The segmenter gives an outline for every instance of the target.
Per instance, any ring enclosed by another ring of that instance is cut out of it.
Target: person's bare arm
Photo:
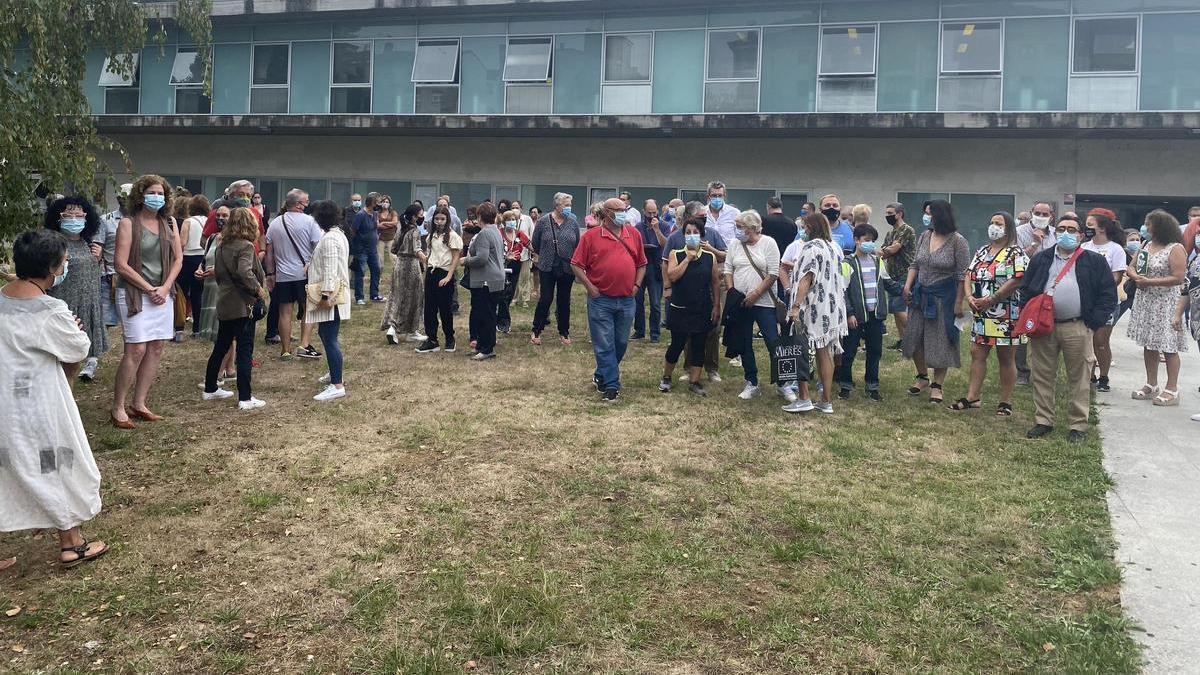
[[[573,263],[570,265],[577,281],[584,286],[589,297],[594,299],[599,297],[600,293],[597,287],[588,280],[584,269]]]

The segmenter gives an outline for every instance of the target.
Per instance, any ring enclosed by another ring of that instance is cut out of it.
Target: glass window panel
[[[177,52],[173,63],[170,81],[172,85],[187,84],[201,84],[203,80],[203,66],[197,50],[193,48],[180,48]]]
[[[1143,18],[1145,34],[1156,36],[1142,47],[1141,82],[1141,108],[1148,110],[1200,110],[1200,79],[1196,75],[1200,70],[1200,52],[1195,45],[1195,36],[1200,34],[1200,14],[1165,14],[1161,15],[1147,15]]]
[[[175,89],[170,83],[170,75],[174,60],[173,56],[169,57],[159,51],[157,45],[143,50],[139,65],[140,70],[139,79],[140,98],[139,109],[140,114],[170,114],[174,109]]]
[[[459,218],[466,218],[466,207],[479,204],[492,197],[492,185],[485,183],[481,184],[473,183],[450,183],[442,182],[441,187],[441,193],[450,196],[450,203],[454,205],[459,212]],[[427,208],[430,203],[426,203]]]
[[[329,112],[329,82],[326,74],[330,72],[331,51],[329,42],[296,42],[292,49],[292,68],[294,72],[306,74],[290,83],[289,92],[289,109],[292,114],[303,113],[323,114]]]
[[[554,196],[559,191],[573,196],[573,211],[577,216],[582,227],[583,219],[587,206],[584,202],[587,192],[587,188],[583,186],[557,185],[525,185],[522,189],[522,196],[525,201],[522,205],[528,208],[537,204],[545,214],[555,207]]]
[[[760,112],[812,112],[815,108],[817,68],[818,29],[814,26],[763,28],[763,34],[761,82],[767,83],[760,93]]]
[[[727,188],[726,195],[726,202],[742,210],[756,209],[760,215],[766,215],[766,202],[768,198],[775,196],[775,190],[747,189]]]
[[[447,83],[457,81],[459,50],[459,44],[457,40],[418,41],[412,76],[413,82],[442,82]]]
[[[650,84],[644,85],[604,85],[603,90],[603,98],[602,113],[608,115],[636,115],[651,114],[653,92]]]
[[[213,26],[213,41],[215,44],[226,43],[247,43],[252,41],[252,27],[241,25],[223,25],[221,26]]]
[[[404,181],[361,180],[353,182],[352,192],[357,192],[364,196],[372,191],[391,198],[392,207],[402,212],[407,205],[411,204],[411,195],[412,187],[410,182]],[[339,204],[348,203],[351,190],[347,191],[343,200]],[[338,182],[331,181],[331,191],[340,186]],[[338,195],[334,190],[331,194]],[[424,202],[429,205],[433,202]]]
[[[784,215],[793,220],[801,216],[801,211],[807,201],[809,201],[807,193],[782,193],[780,196],[783,203],[783,209]]]
[[[1068,110],[1082,112],[1108,112],[1135,111],[1138,106],[1138,80],[1137,76],[1119,77],[1096,77],[1076,76],[1070,78],[1068,97]]]
[[[282,180],[283,189],[285,194],[292,189],[301,189],[309,194],[310,203],[327,199],[328,197],[328,181],[324,179],[300,178],[286,178]]]
[[[622,186],[618,190],[629,192],[632,205],[642,211],[647,199],[654,199],[661,214],[665,209],[667,204],[678,196],[678,187],[650,187]]]
[[[1014,215],[1015,199],[1013,195],[998,195],[954,193],[949,197],[954,210],[958,230],[974,248],[987,242],[987,227],[993,214],[1001,210]],[[916,219],[909,217],[910,221],[915,220],[920,223],[920,205],[918,202]]]
[[[194,87],[178,87],[176,91],[175,114],[209,114],[211,111],[211,102],[209,97],[205,96],[202,88]]]
[[[818,106],[818,112],[876,112],[876,78],[823,78],[819,83]]]
[[[757,81],[745,82],[732,81],[730,82],[708,82],[705,86],[705,112],[716,113],[757,112],[759,84]]]
[[[1069,18],[1011,19],[1006,21],[1005,42],[1003,108],[1007,110],[1032,111],[1050,111],[1065,110],[1067,103],[1067,87],[1070,51],[1068,41],[1062,38],[1069,32]]]
[[[331,100],[330,113],[371,113],[371,87],[332,87],[330,92]]]
[[[537,35],[599,32],[604,30],[603,16],[599,13],[591,16],[585,15],[580,16],[574,15],[570,17],[552,16],[545,18],[511,18],[508,23],[508,33],[512,35]]]
[[[494,202],[498,202],[505,199],[520,202],[521,189],[519,185],[511,185],[507,186],[497,185],[494,189]],[[528,213],[528,206],[522,203],[522,208],[525,213]]]
[[[338,42],[334,44],[332,79],[333,84],[367,84],[371,82],[371,76],[372,42]]]
[[[282,202],[280,198],[279,189],[279,180],[264,180],[259,181],[256,186],[263,199],[263,203],[267,213],[271,213],[277,210]],[[199,188],[192,190],[194,194]]]
[[[549,37],[537,37],[533,38],[513,38],[509,40],[504,69],[504,81],[544,81],[549,79],[552,41]]]
[[[253,26],[253,40],[257,42],[279,42],[291,40],[329,40],[331,36],[331,24],[323,21],[311,21],[287,23],[273,21],[270,23],[266,23]]]
[[[619,193],[618,189],[614,188],[591,188],[588,201],[589,205],[617,197]],[[583,224],[581,218],[581,225]]]
[[[459,87],[455,85],[447,85],[443,86],[416,86],[415,105],[415,113],[420,114],[457,114],[459,110]]]
[[[138,70],[140,58],[140,54],[132,54],[133,65],[133,72],[132,76],[120,75],[110,70],[113,64],[113,59],[109,58],[105,58],[104,65],[97,84],[102,87],[125,87],[136,86],[138,81]]]
[[[735,8],[729,9],[710,9],[708,23],[710,27],[774,26],[800,24],[816,24],[819,20],[819,0],[794,0],[785,7],[774,5],[756,5],[739,2]]]
[[[1117,72],[1135,72],[1137,64],[1137,19],[1133,17],[1123,18],[1080,19],[1075,22],[1073,70],[1078,73]]]
[[[330,180],[330,199],[340,206],[348,204],[351,196],[354,192],[353,181]]]
[[[876,31],[875,26],[862,26],[858,27],[846,27],[826,28],[822,30],[820,74],[825,75],[869,75],[875,73]]]
[[[464,114],[502,114],[504,110],[504,82],[502,76],[505,59],[505,37],[475,37],[462,39],[462,54],[460,100],[460,112]]]
[[[186,189],[194,195],[199,194],[203,192],[203,179],[198,177],[193,177],[189,178],[183,178],[181,183],[185,189]]]
[[[258,114],[275,113],[288,113],[288,88],[254,88],[251,93],[250,102],[250,112]]]
[[[947,73],[978,72],[999,72],[1001,68],[1001,54],[1002,34],[1000,22],[966,22],[964,23],[944,23],[942,29],[942,72]]]
[[[935,110],[937,105],[938,51],[939,24],[935,22],[900,22],[880,25],[879,46],[878,107],[879,111],[896,111],[911,112]]]
[[[551,85],[535,84],[515,84],[506,86],[506,113],[511,114],[550,114],[552,107],[552,89]]]
[[[663,31],[655,34],[654,55],[655,86],[653,96],[653,112],[662,114],[703,112],[703,102],[705,31]]]
[[[704,189],[680,189],[680,198],[687,202],[696,201],[705,202],[707,199],[707,191]]]
[[[601,110],[601,81],[603,36],[599,34],[558,35],[554,42],[554,113],[559,114],[594,114]]]
[[[252,47],[248,44],[219,44],[214,46],[212,90],[213,94],[212,111],[218,114],[243,114],[249,112],[250,98],[249,92],[252,67]]]
[[[707,78],[712,79],[758,79],[759,30],[709,31]]]
[[[416,201],[420,201],[423,206],[435,205],[437,200],[440,195],[437,184],[419,184],[413,184],[412,197],[410,204]],[[461,220],[466,217],[465,208],[465,204],[459,214]],[[460,206],[453,203],[450,204],[457,208]]]
[[[837,0],[823,3],[822,18],[824,23],[863,21],[877,21],[935,19],[939,18],[939,0]]]
[[[696,11],[681,11],[675,10],[639,12],[635,11],[619,11],[606,14],[604,21],[604,30],[610,32],[631,32],[657,29],[662,30],[704,28],[707,20],[706,12],[702,10]]]
[[[377,113],[397,113],[404,114],[413,112],[413,86],[410,78],[415,54],[415,40],[376,40],[374,44],[373,73],[373,110]]]
[[[1000,77],[941,77],[939,93],[939,111],[996,111],[1000,109],[1001,82]]]
[[[333,38],[400,38],[416,36],[417,28],[415,23],[405,24],[392,24],[355,23],[351,24],[334,24],[333,29]]]
[[[605,67],[604,76],[606,82],[649,81],[651,73],[651,59],[653,47],[653,36],[650,32],[641,34],[615,35],[607,36],[605,46]]]
[[[911,223],[920,223],[923,212],[923,206],[926,202],[938,199],[949,201],[952,196],[948,193],[901,192],[897,193],[897,201],[905,206],[906,216],[906,220]]]
[[[1070,13],[1071,0],[943,0],[942,18],[970,18],[1012,16],[1020,16],[1025,17],[1051,15],[1065,15]]]
[[[252,82],[257,85],[276,84],[287,84],[289,75],[289,45],[283,44],[275,44],[271,45],[254,45],[253,76]]]
[[[88,103],[89,109],[92,114],[103,114],[104,106],[104,88],[98,84],[106,59],[102,49],[90,49],[86,55],[84,79],[81,84]],[[14,72],[19,72],[28,67],[29,61],[28,53],[24,50],[17,49],[13,54],[13,59],[11,67]]]
[[[430,22],[420,22],[418,26],[418,35],[422,37],[445,37],[495,35],[505,35],[507,28],[507,22],[502,19],[485,21],[477,19],[473,20],[457,20]]]
[[[127,88],[110,88],[105,90],[105,101],[104,114],[137,114],[139,107],[139,90]]]

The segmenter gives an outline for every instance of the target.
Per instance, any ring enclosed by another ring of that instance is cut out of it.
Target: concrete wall
[[[901,192],[958,192],[1015,195],[1018,210],[1041,198],[1061,202],[1065,194],[1184,196],[1200,193],[1200,141],[1071,139],[762,139],[476,138],[388,136],[222,135],[144,134],[112,136],[128,150],[137,171],[161,174],[470,182],[502,184],[557,184],[703,187],[710,179],[720,179],[732,187],[806,192],[814,197],[837,191],[845,202],[865,202],[880,208]]]

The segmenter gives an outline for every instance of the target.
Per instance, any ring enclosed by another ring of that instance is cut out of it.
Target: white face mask
[[[1046,229],[1050,222],[1051,218],[1048,216],[1038,216],[1036,215],[1031,218],[1031,222],[1035,228],[1040,229]]]
[[[998,241],[1004,238],[1005,234],[1005,229],[1003,225],[992,223],[988,225],[988,236],[991,241]]]

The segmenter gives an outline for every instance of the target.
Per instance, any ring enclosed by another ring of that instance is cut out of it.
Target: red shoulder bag
[[[1057,286],[1071,269],[1083,251],[1081,247],[1076,249],[1060,271],[1051,287],[1044,292],[1031,299],[1020,312],[1018,320],[1013,332],[1016,336],[1025,335],[1032,337],[1043,337],[1051,333],[1055,324],[1053,295]]]

